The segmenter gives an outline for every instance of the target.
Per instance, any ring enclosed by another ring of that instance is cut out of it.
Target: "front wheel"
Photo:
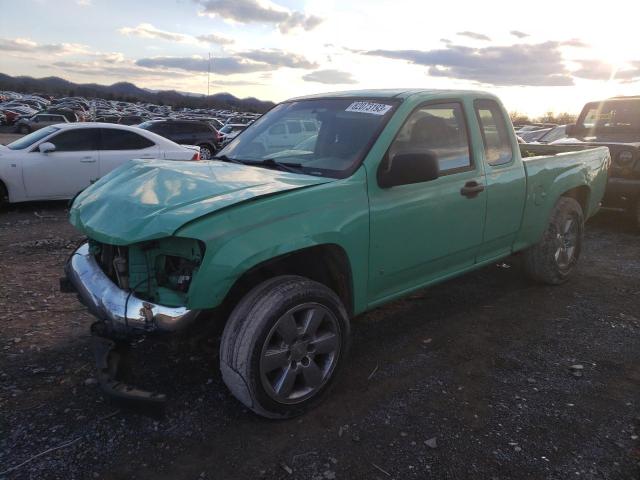
[[[526,273],[534,280],[552,285],[558,285],[566,282],[577,264],[582,248],[584,232],[584,220],[582,208],[575,199],[568,197],[561,197],[554,209],[548,226],[540,242],[526,250],[524,254],[524,265]]]
[[[220,352],[220,365],[224,381],[235,397],[257,414],[269,418],[287,418],[302,414],[317,404],[326,394],[347,354],[350,329],[349,320],[345,308],[336,294],[324,285],[302,277],[292,276],[281,276],[266,281],[256,287],[239,302],[231,315],[223,333]]]
[[[26,134],[27,134],[31,133],[31,129],[27,126],[25,125],[21,125],[19,129],[19,133]]]
[[[199,145],[200,149],[200,158],[203,160],[210,160],[213,156],[214,151],[212,147],[208,145],[204,144],[200,144],[202,145]]]

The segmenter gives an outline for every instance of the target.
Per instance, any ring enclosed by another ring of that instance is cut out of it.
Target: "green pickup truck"
[[[287,418],[301,413],[319,402],[348,358],[350,318],[413,292],[520,252],[526,273],[539,283],[560,284],[570,277],[581,253],[585,220],[596,213],[604,192],[611,155],[606,147],[584,148],[545,155],[544,146],[519,145],[505,110],[497,98],[482,92],[445,90],[378,90],[345,92],[297,98],[279,104],[243,132],[211,161],[191,162],[135,160],[104,177],[75,198],[69,221],[89,238],[68,260],[62,288],[75,291],[98,320],[93,326],[101,385],[106,392],[119,398],[163,402],[164,395],[142,391],[117,381],[117,360],[121,346],[141,335],[174,333],[200,327],[217,312],[228,312],[220,346],[220,365],[224,381],[234,395],[252,411],[269,418]],[[296,130],[295,140],[287,141],[286,131]]]

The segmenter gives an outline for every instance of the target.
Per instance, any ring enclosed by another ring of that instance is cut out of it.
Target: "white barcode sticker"
[[[391,105],[362,101],[358,101],[351,104],[345,111],[349,112],[364,113],[372,114],[381,116],[387,113],[392,107]]]

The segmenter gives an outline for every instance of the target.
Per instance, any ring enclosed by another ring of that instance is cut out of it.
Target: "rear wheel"
[[[581,206],[575,199],[567,197],[561,197],[554,209],[548,226],[540,242],[524,252],[524,266],[527,273],[533,280],[553,285],[565,283],[574,269],[581,253],[584,231],[584,219]]]
[[[197,146],[201,147],[200,148],[200,158],[204,160],[208,160],[212,158],[213,156],[214,150],[212,146],[205,144],[201,144]]]
[[[4,208],[5,207],[9,204],[9,198],[7,189],[5,185],[1,182],[0,183],[0,209]]]
[[[302,414],[317,404],[326,394],[347,354],[350,327],[346,310],[335,293],[323,285],[302,277],[292,276],[281,276],[264,282],[256,287],[241,300],[232,313],[223,333],[220,357],[220,365],[224,381],[236,398],[257,414],[270,418],[286,418]]]

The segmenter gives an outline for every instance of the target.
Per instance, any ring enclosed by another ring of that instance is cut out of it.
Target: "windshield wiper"
[[[258,161],[251,163],[261,166],[278,168],[278,169],[294,173],[300,173],[302,169],[302,164],[299,163],[281,162],[271,158]]]
[[[220,160],[226,162],[252,166],[275,168],[293,173],[300,173],[302,169],[302,165],[298,163],[280,162],[274,159],[254,160],[240,160],[235,158],[231,158],[226,155],[220,155],[212,157],[213,160]]]
[[[246,165],[243,161],[233,158],[228,157],[227,155],[219,155],[211,157],[214,160],[220,160],[226,162],[232,163]]]

